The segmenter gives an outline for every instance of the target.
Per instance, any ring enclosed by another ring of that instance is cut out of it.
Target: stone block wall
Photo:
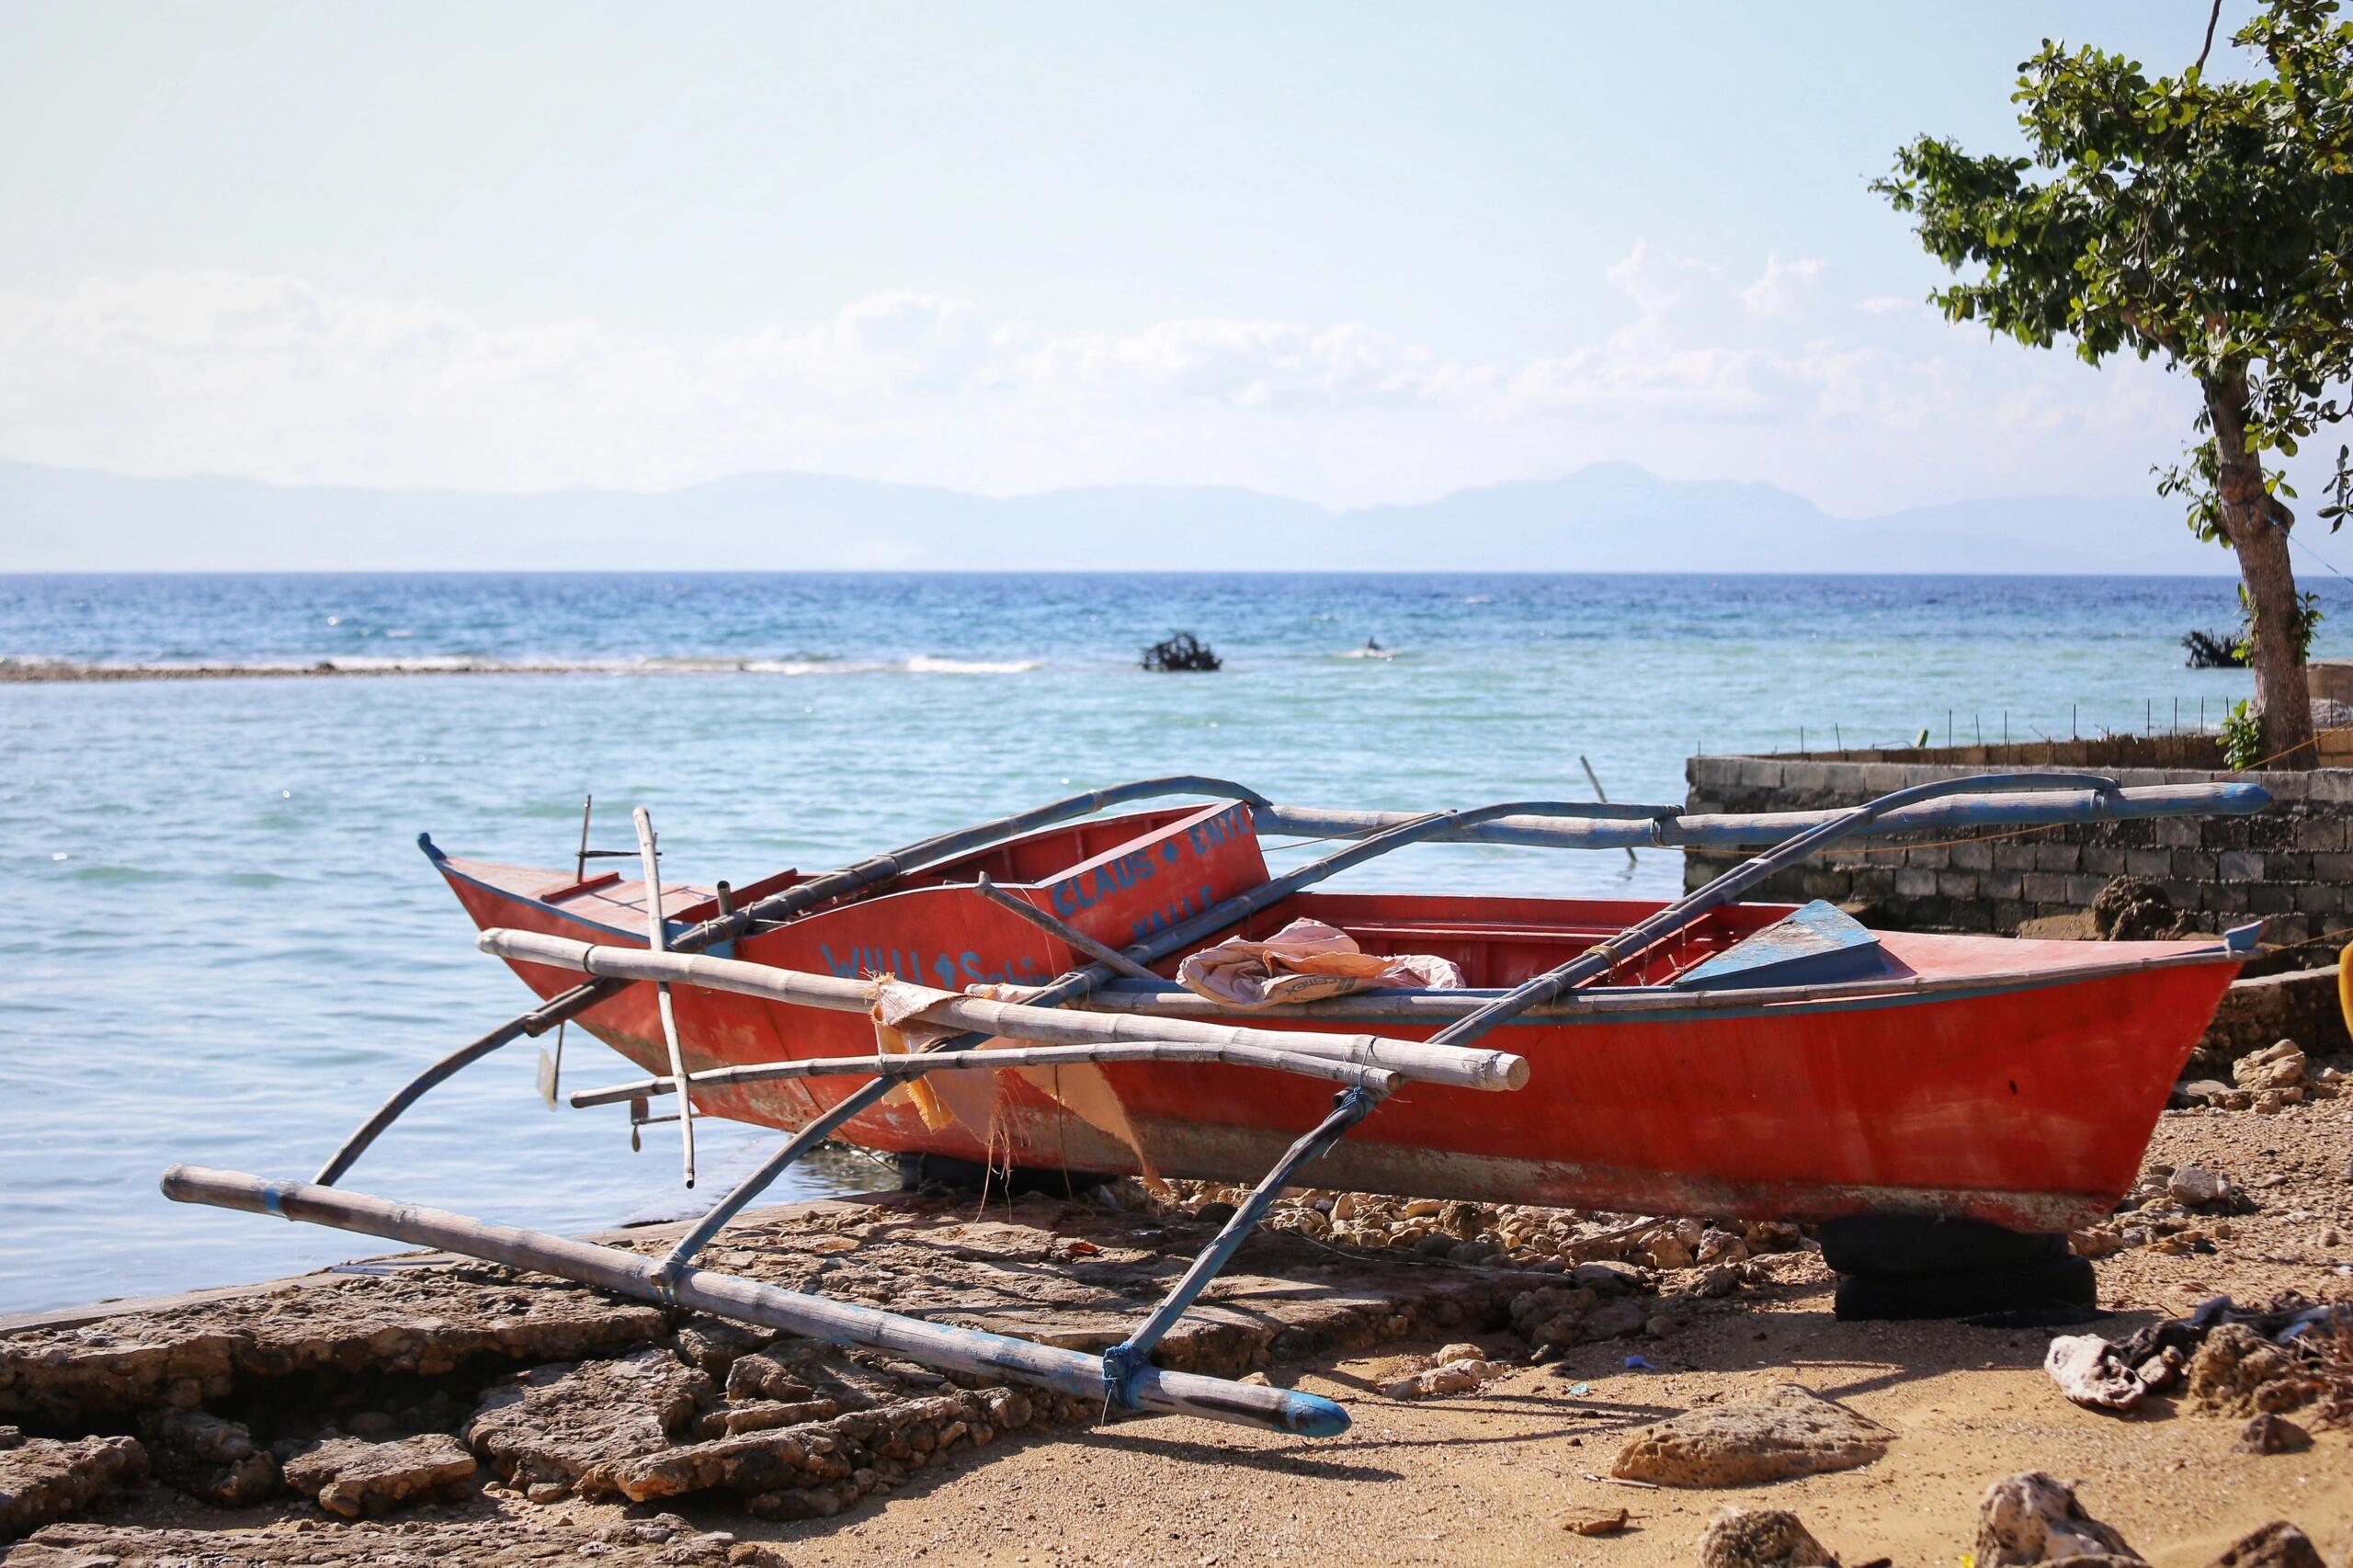
[[[1872,906],[1882,924],[1912,928],[2010,933],[2028,919],[2084,911],[2112,878],[2128,873],[2161,883],[2177,909],[2194,913],[2217,930],[2261,918],[2267,942],[2290,942],[2353,928],[2353,768],[2234,775],[2217,770],[2117,767],[2086,756],[2034,759],[2046,765],[2093,767],[2129,786],[2254,779],[2273,793],[2274,804],[2256,816],[2167,819],[2033,830],[1972,829],[1949,835],[1856,841],[1769,881],[1754,898],[1794,902],[1815,898]],[[1794,812],[1851,805],[1913,784],[2018,765],[2018,758],[1921,752],[1899,761],[1816,756],[1699,756],[1687,763],[1688,812]],[[1739,854],[1688,851],[1685,885],[1694,888],[1738,862]]]

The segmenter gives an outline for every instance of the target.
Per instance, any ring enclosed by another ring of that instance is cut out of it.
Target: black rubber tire
[[[1881,1277],[1946,1275],[1980,1270],[2008,1270],[2052,1261],[2069,1256],[2063,1235],[2018,1233],[1979,1221],[1905,1215],[1866,1215],[1824,1221],[1817,1232],[1825,1262],[1838,1273]]]
[[[2091,1312],[2097,1305],[2097,1280],[2089,1261],[2071,1255],[2006,1269],[1974,1269],[1939,1274],[1842,1274],[1835,1298],[1835,1314],[1840,1321],[1961,1318],[1994,1312],[2039,1312],[2053,1309]]]

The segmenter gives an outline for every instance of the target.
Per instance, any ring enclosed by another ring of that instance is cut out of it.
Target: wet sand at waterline
[[[1405,1336],[1273,1359],[1269,1380],[1343,1401],[1356,1424],[1341,1439],[1309,1442],[1185,1418],[1128,1419],[1099,1428],[1079,1402],[1045,1400],[1023,1427],[877,1479],[836,1514],[790,1523],[752,1516],[743,1496],[706,1490],[630,1506],[572,1497],[535,1504],[483,1470],[480,1490],[370,1522],[345,1523],[293,1500],[222,1512],[153,1485],[125,1491],[0,1554],[7,1568],[59,1568],[72,1561],[353,1563],[404,1553],[464,1562],[762,1563],[1225,1564],[1272,1562],[1682,1564],[1721,1506],[1788,1508],[1847,1563],[1952,1564],[1972,1548],[1979,1499],[1995,1480],[2038,1469],[2077,1485],[2079,1499],[2158,1568],[2201,1568],[2240,1536],[2277,1517],[2299,1524],[2336,1565],[2353,1551],[2353,1433],[2297,1411],[2316,1439],[2309,1451],[2264,1457],[2231,1451],[2245,1421],[2160,1398],[2129,1419],[2070,1405],[2041,1369],[2050,1331],[1939,1323],[1838,1324],[1830,1313],[1831,1277],[1810,1248],[1756,1254],[1736,1292],[1702,1298],[1692,1268],[1656,1276],[1664,1331],[1574,1346],[1550,1365],[1517,1364],[1472,1392],[1406,1401],[1381,1392],[1450,1341],[1472,1340],[1498,1359],[1526,1356],[1497,1308],[1541,1277],[1272,1235],[1208,1297],[1191,1354],[1212,1357],[1256,1324],[1301,1325],[1303,1343],[1340,1320],[1413,1325]],[[716,1248],[710,1266],[919,1311],[931,1294],[982,1302],[980,1321],[1066,1323],[1102,1304],[1131,1316],[1138,1282],[1119,1274],[1123,1237],[1157,1233],[1143,1214],[1043,1197],[979,1207],[969,1198],[835,1201],[754,1216]],[[2291,1289],[2321,1301],[2353,1299],[2353,1096],[2266,1114],[2203,1109],[2165,1115],[2148,1156],[2151,1171],[2198,1163],[2252,1193],[2254,1212],[2188,1219],[2168,1249],[2139,1244],[2097,1261],[2110,1337],[2222,1292],[2252,1303]],[[1602,1479],[1632,1426],[1796,1382],[1893,1432],[1885,1456],[1859,1469],[1731,1491],[1634,1489]],[[428,1290],[426,1269],[401,1281],[325,1277],[251,1294],[244,1312],[320,1317],[300,1291]],[[1621,1533],[1596,1540],[1568,1534],[1563,1515],[1623,1507],[1633,1517]],[[1157,1246],[1172,1259],[1199,1244],[1210,1227],[1177,1217]],[[87,1345],[108,1323],[69,1314],[47,1331]]]

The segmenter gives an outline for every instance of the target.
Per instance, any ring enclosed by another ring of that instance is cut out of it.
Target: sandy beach
[[[1843,1562],[1954,1563],[1970,1551],[1985,1487],[2018,1471],[2048,1471],[2158,1568],[2193,1568],[2273,1518],[2298,1523],[2333,1562],[2353,1549],[2353,1433],[2309,1407],[2290,1415],[2313,1433],[2309,1450],[2264,1456],[2234,1450],[2246,1419],[2159,1397],[2127,1417],[2071,1405],[2042,1369],[2052,1329],[1835,1320],[1829,1271],[1807,1244],[1746,1257],[1736,1289],[1709,1296],[1706,1268],[1641,1270],[1633,1333],[1566,1346],[1533,1365],[1511,1307],[1543,1274],[1323,1244],[1307,1225],[1265,1233],[1163,1352],[1165,1363],[1234,1375],[1246,1370],[1346,1403],[1356,1425],[1342,1439],[1313,1443],[1187,1418],[1099,1419],[1078,1402],[972,1390],[864,1352],[801,1378],[847,1377],[867,1390],[844,1405],[779,1406],[760,1387],[788,1349],[557,1285],[517,1308],[506,1270],[427,1260],[180,1301],[47,1314],[0,1327],[0,1412],[32,1434],[145,1433],[156,1477],[107,1488],[80,1517],[48,1525],[0,1554],[9,1568],[112,1562],[324,1563],[365,1561],[1216,1564],[1275,1561],[1688,1563],[1711,1517],[1725,1506],[1790,1509]],[[1202,1222],[1058,1198],[892,1195],[762,1211],[724,1240],[712,1267],[1082,1346],[1107,1342],[1208,1232]],[[2199,1216],[2161,1202],[2140,1211],[2144,1240],[2097,1260],[2109,1338],[2223,1292],[2250,1304],[2290,1290],[2321,1301],[2353,1298],[2353,1100],[2324,1098],[2273,1113],[2201,1108],[2166,1113],[2149,1153],[2151,1182],[2192,1164],[2232,1178],[2245,1213]],[[255,1450],[299,1451],[323,1436],[375,1444],[469,1442],[481,1470],[374,1517],[347,1520],[286,1492],[229,1508],[198,1503],[153,1407],[178,1400],[251,1424]],[[1631,1430],[1682,1413],[1733,1404],[1792,1382],[1888,1429],[1884,1455],[1856,1469],[1735,1489],[1638,1487],[1608,1478]],[[661,1398],[606,1389],[588,1435],[557,1405],[533,1404],[522,1466],[485,1418],[500,1390],[571,1374],[578,1367],[655,1367],[675,1409],[671,1433],[624,1430]],[[1408,1400],[1383,1392],[1462,1342],[1507,1365],[1473,1391]],[[224,1336],[256,1363],[175,1385],[165,1365]],[[1605,1538],[1574,1536],[1563,1521],[1624,1508],[1627,1527]],[[812,1468],[779,1488],[778,1450]],[[464,1339],[486,1310],[506,1337]],[[844,1445],[827,1471],[817,1432]]]

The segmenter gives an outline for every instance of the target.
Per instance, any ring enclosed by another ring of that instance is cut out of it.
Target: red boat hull
[[[1986,983],[1949,993],[1518,1019],[1488,1040],[1530,1062],[1528,1087],[1501,1095],[1414,1084],[1393,1096],[1317,1164],[1310,1179],[1325,1187],[1623,1211],[1817,1220],[1867,1212],[1965,1216],[2031,1232],[2061,1231],[2105,1215],[2133,1181],[2155,1118],[2237,966],[2228,961],[2071,977],[2088,961],[2207,951],[2212,943],[2079,944],[1881,933],[1881,949],[1902,971]],[[889,972],[944,987],[1047,980],[1074,962],[1063,943],[956,885],[982,868],[1096,936],[1123,942],[1265,878],[1245,806],[1162,812],[1057,830],[892,891],[839,903],[735,945],[729,957],[825,973]],[[847,1123],[841,1136],[873,1149],[1088,1171],[1253,1181],[1330,1108],[1328,1085],[1233,1066],[1092,1067],[1127,1122],[1116,1134],[1020,1074],[937,1074],[943,1097],[985,1111],[935,1129],[901,1096]],[[1632,903],[1299,893],[1249,921],[1254,935],[1308,913],[1356,934],[1369,950],[1436,952],[1457,960],[1475,986],[1504,987],[1543,971],[1657,906]],[[679,984],[674,1002],[688,1070],[874,1051],[869,1020]],[[477,924],[642,946],[642,890],[626,881],[566,891],[562,874],[444,859],[438,862]],[[696,1094],[697,1112],[791,1130],[854,1090],[858,1079],[779,1081]],[[667,1071],[651,986],[638,985],[584,1014],[582,1025],[650,1073]],[[1623,981],[1652,985],[1789,913],[1779,905],[1722,910],[1705,934]],[[576,983],[577,974],[520,963],[516,971],[543,997]],[[668,899],[674,924],[710,912],[707,894],[679,888]],[[1362,1025],[1397,1038],[1427,1038],[1429,1023]]]

